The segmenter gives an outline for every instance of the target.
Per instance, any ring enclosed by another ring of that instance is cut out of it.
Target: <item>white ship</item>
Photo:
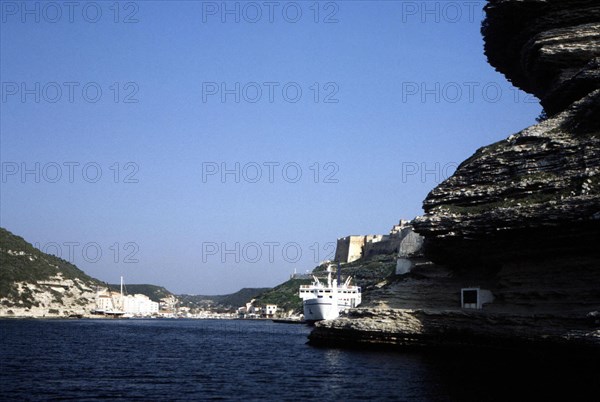
[[[299,297],[303,300],[304,320],[307,322],[312,322],[337,318],[344,309],[356,307],[361,303],[361,288],[357,286],[350,286],[351,277],[348,277],[344,283],[340,285],[341,281],[340,270],[339,265],[337,279],[332,279],[332,265],[327,267],[328,276],[326,285],[321,282],[317,277],[313,276],[314,282],[310,285],[301,285],[299,291]]]

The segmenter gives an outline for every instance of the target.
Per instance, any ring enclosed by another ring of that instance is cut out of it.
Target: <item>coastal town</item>
[[[113,287],[98,287],[95,299],[95,307],[90,314],[95,317],[128,318],[178,318],[201,319],[282,319],[302,322],[306,315],[296,309],[287,309],[277,304],[262,302],[252,297],[241,306],[227,309],[217,308],[205,299],[201,305],[182,305],[182,300],[171,294],[154,301],[147,295],[139,293],[128,294],[122,279],[118,290]],[[322,284],[310,273],[300,274],[295,272],[290,275],[290,280],[308,281],[302,283],[294,296],[303,300],[310,300],[314,291],[317,302],[319,292],[329,292],[328,288],[332,288],[332,283],[336,283],[335,288],[345,286],[339,294],[347,294],[352,288],[359,297],[360,291],[359,287],[347,287],[350,278],[345,278],[346,283],[342,284],[341,277],[332,281],[331,274],[336,269],[334,262],[345,265],[361,260],[370,261],[379,256],[393,256],[396,266],[394,274],[402,274],[411,270],[412,258],[420,249],[422,244],[422,238],[413,231],[409,221],[401,220],[393,226],[388,234],[362,235],[351,235],[337,239],[335,261],[325,260],[319,266],[328,268],[320,274],[328,274],[329,280]],[[356,307],[360,302],[360,298],[354,301],[348,301],[348,307]],[[337,308],[329,313],[336,317],[339,312]],[[313,285],[308,284],[315,279]],[[383,276],[378,280],[384,280]]]
[[[237,291],[234,298],[222,302],[215,301],[220,297],[229,297],[233,295],[219,296],[177,295],[159,286],[128,284],[125,277],[121,277],[118,285],[110,285],[87,276],[81,271],[74,277],[62,271],[59,265],[65,261],[45,261],[54,257],[44,254],[25,242],[4,251],[8,259],[32,263],[50,263],[49,269],[56,273],[41,280],[16,282],[14,291],[0,299],[0,316],[7,317],[52,318],[70,317],[87,318],[177,318],[200,319],[281,319],[299,321],[304,319],[302,306],[305,299],[318,298],[318,293],[327,291],[312,288],[332,286],[332,281],[344,285],[341,278],[331,281],[331,275],[337,263],[343,269],[358,270],[359,285],[371,285],[384,279],[391,274],[401,274],[409,271],[414,259],[407,258],[420,250],[422,238],[413,231],[409,221],[401,220],[392,226],[388,234],[362,235],[351,235],[337,239],[334,261],[324,260],[311,272],[290,274],[288,281],[282,284],[286,289],[273,288],[247,289],[247,293]],[[7,245],[15,240],[7,231]],[[347,306],[357,306],[360,300],[355,300]],[[65,270],[78,269],[69,265]],[[270,292],[274,298],[264,296]],[[348,282],[351,278],[347,276],[343,281]],[[377,269],[383,265],[385,269]],[[324,282],[320,283],[318,277]]]
[[[118,292],[108,287],[98,289],[96,300],[95,309],[91,311],[91,316],[119,318],[178,318],[201,319],[253,319],[281,317],[284,313],[274,304],[267,304],[263,306],[255,305],[255,299],[251,300],[244,306],[238,308],[236,312],[218,312],[211,309],[193,309],[185,306],[179,307],[177,298],[172,295],[162,298],[157,302],[153,301],[146,295],[142,294],[124,295],[122,291]]]

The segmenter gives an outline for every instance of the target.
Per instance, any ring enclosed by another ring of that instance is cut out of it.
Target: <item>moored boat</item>
[[[358,306],[361,302],[361,287],[350,285],[351,277],[348,277],[345,282],[341,285],[341,271],[338,263],[337,274],[337,279],[332,279],[333,268],[330,264],[327,269],[327,284],[323,283],[314,275],[312,285],[301,285],[299,291],[299,297],[303,299],[304,320],[309,323],[321,320],[325,320],[334,319],[338,317],[341,311]]]

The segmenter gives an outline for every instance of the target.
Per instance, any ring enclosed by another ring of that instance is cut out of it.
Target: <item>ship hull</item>
[[[361,302],[361,288],[357,286],[349,286],[350,280],[350,276],[340,287],[341,280],[338,267],[338,280],[332,279],[332,272],[331,265],[327,269],[328,274],[326,286],[315,276],[312,285],[300,285],[298,296],[303,300],[304,320],[309,323],[314,323],[315,321],[336,319],[340,314],[342,310],[358,306]]]
[[[309,299],[304,301],[303,305],[304,309],[304,320],[308,322],[313,322],[323,320],[334,319],[339,316],[339,309],[337,305],[330,300],[316,299]]]

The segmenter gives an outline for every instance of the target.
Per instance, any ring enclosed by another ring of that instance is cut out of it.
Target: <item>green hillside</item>
[[[101,285],[99,281],[89,276],[74,265],[67,261],[55,256],[41,252],[22,238],[13,234],[4,228],[0,228],[0,298],[14,299],[19,297],[25,304],[33,303],[33,296],[19,294],[15,286],[15,282],[26,282],[33,283],[46,280],[56,275],[60,272],[65,279],[79,279],[90,286]]]
[[[341,265],[341,272],[343,281],[350,275],[353,279],[352,283],[362,287],[363,291],[367,290],[373,285],[381,281],[387,277],[395,273],[396,263],[396,255],[382,254],[373,256],[368,259],[361,259]],[[313,272],[320,277],[326,277],[326,271],[327,265],[325,264],[316,268]]]
[[[160,299],[174,295],[169,291],[165,288],[160,286],[147,284],[124,284],[124,293],[128,295],[138,294],[142,294],[148,296],[151,300],[156,302],[160,302]],[[111,284],[107,286],[109,286],[111,290],[119,292],[120,290],[120,284]]]
[[[361,259],[341,266],[342,281],[349,276],[353,278],[352,283],[362,287],[363,292],[368,292],[371,287],[389,276],[394,274],[396,263],[395,255],[377,255],[365,260]],[[256,298],[257,305],[276,304],[285,311],[293,310],[298,313],[302,313],[302,301],[298,295],[300,285],[309,285],[313,280],[305,279],[291,279],[274,288],[265,292]],[[322,280],[326,280],[327,276],[326,268],[328,264],[324,264],[317,267],[313,270],[313,274]]]
[[[209,308],[224,311],[231,311],[243,306],[248,302],[266,291],[270,290],[270,288],[243,288],[236,293],[225,295],[189,295],[185,294],[177,296],[179,300],[179,307],[184,307],[205,309]]]
[[[276,304],[277,306],[285,311],[293,310],[296,312],[302,312],[302,301],[298,295],[300,285],[307,285],[311,283],[311,280],[305,279],[291,279],[265,292],[256,298],[256,304],[263,306],[267,304]]]

